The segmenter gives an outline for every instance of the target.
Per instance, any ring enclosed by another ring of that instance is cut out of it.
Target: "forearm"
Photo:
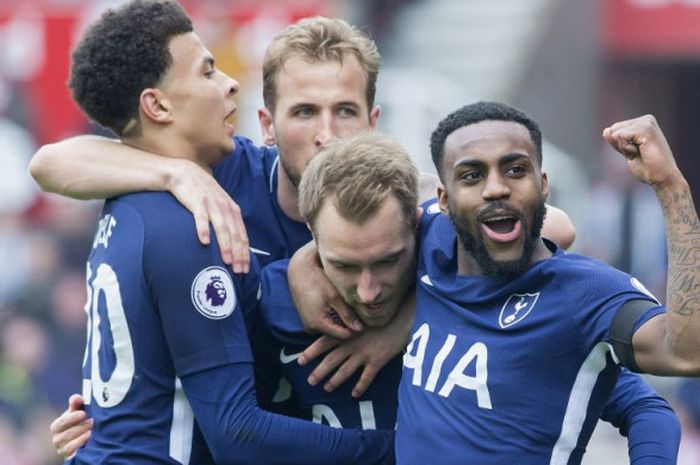
[[[628,446],[631,465],[676,465],[681,433],[679,422],[671,408],[665,402],[645,406],[636,414],[629,425],[628,438]]]
[[[116,140],[95,136],[80,136],[41,147],[30,162],[30,173],[41,188],[45,191],[79,199],[106,198],[130,192],[150,190],[167,190],[170,183],[183,161],[164,157],[125,145]]]
[[[672,184],[664,186],[654,186],[665,217],[668,253],[668,261],[666,335],[668,349],[676,356],[683,360],[697,362],[687,367],[697,374],[700,369],[700,360],[698,356],[700,345],[700,275],[700,223],[693,202],[691,191],[685,179],[680,174]]]
[[[680,439],[680,424],[674,412],[665,400],[661,397],[639,376],[622,369],[620,376],[607,405],[602,414],[602,419],[611,423],[619,429],[622,435],[627,436],[630,461],[631,465],[671,465],[676,463]]]
[[[223,465],[228,463],[245,464],[324,464],[393,463],[393,431],[366,431],[337,429],[266,412],[256,406],[252,389],[252,371],[243,364],[232,365],[182,377],[182,383],[196,417],[216,462]]]

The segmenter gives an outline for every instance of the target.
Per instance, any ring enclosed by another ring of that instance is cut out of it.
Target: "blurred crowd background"
[[[383,109],[380,128],[397,137],[410,149],[422,171],[433,171],[428,154],[428,135],[443,116],[465,103],[480,99],[502,100],[519,106],[540,122],[547,140],[544,155],[552,192],[550,202],[568,211],[579,233],[573,250],[593,256],[633,273],[663,301],[666,270],[663,221],[652,191],[631,178],[624,161],[605,147],[599,133],[612,122],[648,113],[656,115],[696,196],[700,190],[700,164],[696,161],[700,130],[700,0],[293,0],[192,0],[182,1],[195,20],[195,29],[217,57],[218,66],[241,82],[237,127],[240,133],[260,141],[255,111],[261,104],[260,63],[270,38],[287,24],[307,15],[318,14],[343,17],[369,32],[377,42],[384,59],[376,98]],[[85,120],[71,100],[66,85],[70,50],[86,23],[116,1],[60,0],[0,0],[0,463],[7,465],[48,465],[60,462],[50,444],[48,422],[65,408],[68,394],[80,391],[85,325],[84,267],[101,202],[71,200],[40,193],[27,174],[27,163],[38,146],[80,133],[102,132]],[[647,378],[671,402],[683,424],[683,439],[679,464],[700,465],[700,380]],[[612,428],[601,426],[595,435],[584,463],[601,465],[627,463],[625,442]]]

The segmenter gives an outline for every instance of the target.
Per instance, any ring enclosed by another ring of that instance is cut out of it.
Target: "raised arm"
[[[79,136],[41,147],[30,162],[30,173],[44,191],[79,199],[107,198],[136,191],[170,191],[194,216],[199,239],[205,245],[210,243],[210,222],[217,235],[224,262],[233,267],[234,272],[247,272],[249,264],[248,240],[239,207],[210,174],[189,160],[170,158],[130,147],[116,140],[95,136]]]
[[[641,377],[623,369],[601,418],[617,427],[622,435],[628,438],[628,451],[631,465],[672,465],[676,464],[681,434],[679,421],[674,412],[665,400],[658,395]]]
[[[619,122],[604,130],[603,137],[619,152],[627,158],[629,167],[635,177],[651,186],[654,190],[661,206],[665,219],[668,255],[667,295],[666,312],[648,320],[633,334],[632,343],[635,361],[643,371],[665,375],[700,376],[700,225],[688,183],[678,168],[667,142],[654,117],[649,114],[635,119]]]

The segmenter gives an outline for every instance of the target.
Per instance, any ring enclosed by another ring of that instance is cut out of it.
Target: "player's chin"
[[[224,137],[222,140],[220,147],[222,154],[227,155],[233,152],[235,145],[234,140],[230,137]]]
[[[366,311],[358,311],[358,315],[366,327],[379,327],[384,326],[390,322],[396,312],[396,307],[388,303],[382,305],[383,308],[370,313]]]

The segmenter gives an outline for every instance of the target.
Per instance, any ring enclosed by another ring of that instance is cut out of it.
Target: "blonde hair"
[[[276,77],[287,60],[292,57],[300,57],[311,62],[325,62],[333,60],[342,63],[348,54],[355,56],[366,74],[367,81],[366,97],[369,109],[373,107],[376,90],[376,82],[381,59],[375,43],[363,32],[343,20],[318,16],[303,19],[289,26],[276,36],[266,51],[263,63],[263,98],[265,106],[273,113],[277,101],[276,86]]]
[[[299,186],[299,204],[300,212],[313,230],[319,212],[326,198],[331,200],[341,217],[356,224],[361,225],[375,214],[389,195],[394,195],[399,202],[407,226],[413,228],[417,223],[416,211],[418,200],[418,173],[407,152],[394,138],[374,132],[367,132],[334,141],[323,147],[307,166]]]

